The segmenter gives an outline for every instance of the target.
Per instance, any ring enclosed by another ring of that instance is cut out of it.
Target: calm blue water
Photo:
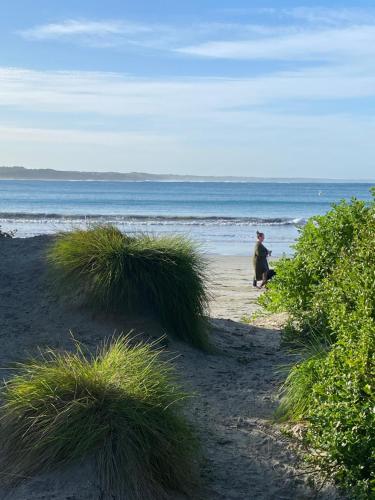
[[[159,233],[177,232],[187,234],[202,243],[205,250],[211,253],[238,255],[247,255],[251,252],[256,228],[266,233],[267,246],[273,249],[273,255],[278,255],[291,252],[290,247],[298,233],[298,229],[309,216],[326,213],[332,203],[354,196],[369,201],[371,184],[357,183],[245,183],[171,182],[122,182],[14,181],[0,180],[0,224],[3,229],[16,229],[19,237],[50,233],[95,222],[112,222],[127,232],[140,231]]]

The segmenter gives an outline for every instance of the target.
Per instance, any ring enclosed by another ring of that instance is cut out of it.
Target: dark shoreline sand
[[[204,457],[201,467],[203,489],[193,497],[204,500],[245,499],[285,499],[338,498],[334,490],[327,487],[318,493],[311,487],[295,452],[296,447],[271,420],[277,404],[277,389],[282,379],[279,368],[290,360],[290,356],[280,346],[280,334],[271,321],[249,325],[240,322],[241,317],[251,315],[257,308],[255,301],[259,291],[251,286],[252,275],[250,258],[211,256],[210,260],[212,288],[215,298],[211,305],[213,341],[218,353],[207,355],[175,340],[168,340],[169,351],[180,355],[175,361],[182,383],[196,394],[190,403],[188,411],[191,420],[196,423],[201,438]],[[78,340],[94,350],[103,339],[121,331],[128,332],[132,327],[137,332],[143,332],[146,338],[158,337],[162,332],[157,323],[149,319],[107,318],[61,304],[50,292],[46,284],[44,254],[51,237],[42,236],[28,239],[0,239],[0,331],[1,341],[0,362],[3,379],[10,375],[10,364],[36,352],[37,347],[51,346],[64,349],[73,347],[69,329]],[[0,489],[0,499],[56,499],[100,499],[100,494],[91,463],[74,465],[66,470],[53,472],[29,479],[11,490]]]

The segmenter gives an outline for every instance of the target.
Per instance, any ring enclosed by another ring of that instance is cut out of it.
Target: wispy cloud
[[[370,65],[366,72],[363,67],[342,66],[333,68],[317,68],[275,73],[269,76],[261,76],[250,78],[172,78],[168,79],[140,78],[115,73],[97,72],[41,71],[12,68],[0,68],[0,106],[11,107],[15,109],[54,113],[67,113],[71,115],[82,113],[128,117],[141,116],[163,121],[168,117],[179,119],[190,117],[197,118],[214,113],[224,114],[233,109],[242,109],[245,115],[250,108],[303,99],[307,101],[336,99],[342,101],[344,106],[345,99],[375,97],[375,71]]]
[[[122,20],[83,20],[71,19],[56,23],[44,24],[20,31],[20,35],[30,40],[41,41],[53,40],[66,41],[100,47],[140,47],[167,51],[175,54],[209,58],[292,61],[330,61],[350,56],[373,56],[375,51],[375,9],[343,9],[298,7],[291,9],[256,9],[262,15],[251,23],[222,21],[186,24],[174,24],[140,23]]]
[[[129,23],[117,21],[92,21],[76,20],[72,19],[59,23],[51,23],[38,26],[25,30],[19,32],[19,34],[28,39],[43,40],[55,38],[63,38],[85,36],[97,36],[101,37],[109,35],[133,35],[153,31],[152,27],[143,24]]]
[[[155,46],[160,45],[162,38],[169,31],[161,25],[151,25],[120,20],[103,20],[99,21],[70,19],[59,23],[49,23],[18,31],[19,35],[28,40],[33,41],[45,42],[49,41],[66,42],[92,47],[108,48],[132,46],[137,45],[141,46],[154,41]]]
[[[274,21],[282,21],[287,23],[300,22],[325,25],[362,24],[367,24],[375,21],[375,7],[362,8],[358,7],[329,7],[316,5],[312,7],[304,6],[286,8],[282,7],[246,8],[227,8],[217,10],[220,14],[237,18],[248,19],[246,18],[261,19],[266,23],[271,19]]]
[[[99,21],[70,19],[57,23],[44,24],[16,32],[26,40],[43,42],[54,40],[53,41],[67,42],[92,46],[109,47],[121,47],[138,46],[171,51],[181,46],[195,42],[203,42],[215,38],[227,37],[236,40],[246,37],[256,38],[268,35],[294,32],[298,29],[288,26],[272,26],[260,23],[235,23],[220,21],[171,24],[145,23],[138,23],[121,20],[103,20]]]
[[[370,25],[338,29],[329,29],[314,31],[308,30],[295,34],[269,37],[253,40],[229,41],[215,41],[176,49],[180,52],[187,54],[212,58],[241,59],[284,60],[297,60],[301,61],[318,60],[331,60],[335,61],[349,56],[375,56],[375,26]]]
[[[196,23],[192,25],[180,25],[149,23],[139,23],[122,20],[103,20],[99,21],[70,19],[59,23],[44,24],[20,31],[17,33],[28,40],[41,41],[54,40],[84,44],[112,47],[122,47],[138,45],[144,47],[163,48],[167,50],[185,42],[204,39],[226,33],[231,35],[238,30],[238,24],[219,22]],[[248,33],[258,33],[263,31],[265,27],[249,25],[241,28]]]
[[[340,8],[318,7],[297,7],[289,9],[282,9],[282,14],[286,17],[304,21],[315,24],[339,25],[346,24],[367,24],[375,22],[375,8],[358,8],[354,7],[350,8]]]
[[[173,139],[166,136],[153,134],[129,132],[90,131],[79,129],[61,129],[30,127],[20,127],[4,124],[0,126],[0,134],[2,140],[20,142],[18,141],[47,143],[90,144],[110,146],[123,146],[126,144],[131,143],[136,146],[140,145],[146,147],[156,144],[165,143],[172,143]]]
[[[202,41],[197,39],[193,44],[176,47],[175,51],[197,57],[243,60],[262,60],[293,61],[298,63],[302,61],[343,62],[345,58],[352,57],[356,58],[373,56],[375,51],[375,9],[312,7],[270,8],[228,9],[222,11],[237,18],[238,28],[238,37],[212,37]],[[258,32],[246,33],[244,28],[249,17],[259,28]]]

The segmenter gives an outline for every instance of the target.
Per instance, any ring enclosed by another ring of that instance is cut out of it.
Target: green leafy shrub
[[[353,329],[351,335],[343,337],[328,351],[321,349],[296,365],[291,369],[283,388],[283,396],[276,415],[281,420],[304,421],[307,425],[306,441],[313,451],[309,458],[331,477],[336,479],[344,487],[352,491],[356,498],[373,498],[375,493],[375,324],[367,319]]]
[[[48,256],[53,278],[59,292],[69,296],[73,294],[94,307],[106,311],[132,313],[150,312],[157,316],[171,334],[202,349],[208,349],[208,325],[205,315],[208,302],[208,294],[206,286],[206,264],[196,247],[190,240],[180,236],[156,237],[142,234],[134,237],[126,236],[113,226],[101,226],[86,230],[79,230],[60,235],[50,249]]]
[[[355,329],[354,334],[337,342],[319,368],[319,375],[309,394],[309,406],[304,416],[309,422],[307,437],[309,444],[318,451],[313,460],[323,467],[345,487],[353,491],[355,498],[375,498],[375,492],[375,333],[374,324]]]
[[[0,436],[3,455],[1,466],[2,477],[25,477],[91,456],[96,458],[100,480],[108,498],[128,498],[141,500],[165,498],[170,491],[188,493],[194,483],[193,459],[196,452],[196,441],[189,426],[181,414],[182,401],[186,396],[175,380],[174,373],[169,363],[161,361],[159,352],[154,345],[138,344],[131,348],[129,337],[124,337],[113,341],[92,357],[85,355],[80,347],[73,353],[49,350],[42,359],[18,365],[18,374],[12,377],[3,387],[2,396]]]
[[[311,402],[308,414],[310,422],[309,438],[312,445],[324,451],[322,462],[335,466],[335,474],[345,484],[357,488],[358,494],[375,494],[375,254],[374,250],[375,238],[375,211],[362,226],[347,253],[338,263],[330,278],[325,280],[315,300],[315,306],[324,311],[329,329],[335,333],[337,340],[321,367],[319,382],[315,384],[310,394]]]
[[[353,199],[350,203],[343,201],[335,206],[325,215],[312,217],[302,229],[297,242],[294,246],[295,253],[293,258],[285,258],[276,263],[276,277],[270,282],[266,293],[260,296],[259,303],[272,312],[287,311],[290,315],[290,320],[301,330],[323,330],[326,322],[325,318],[315,307],[313,315],[312,306],[315,296],[322,284],[324,278],[329,277],[342,257],[351,246],[353,240],[361,227],[369,218],[372,209],[364,202]]]
[[[297,244],[295,258],[280,262],[280,272],[263,299],[270,309],[285,307],[299,327],[309,333],[301,338],[306,345],[313,339],[316,345],[308,357],[292,368],[285,382],[279,413],[282,417],[305,421],[307,425],[306,441],[312,451],[310,458],[351,493],[355,499],[375,498],[375,250],[375,203],[367,205],[353,200],[350,204],[342,203],[326,215],[313,220],[302,232],[301,239]]]

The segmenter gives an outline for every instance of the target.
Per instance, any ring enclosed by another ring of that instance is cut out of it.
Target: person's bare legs
[[[261,288],[266,285],[267,281],[268,281],[267,278],[267,272],[264,272],[262,275],[262,282],[260,286],[257,288]]]

